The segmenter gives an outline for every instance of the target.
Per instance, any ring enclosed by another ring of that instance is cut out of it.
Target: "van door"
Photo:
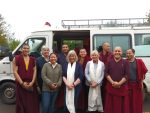
[[[9,57],[7,57],[3,58],[0,62],[0,76],[4,74],[8,74],[6,75],[10,74],[11,70],[11,62],[9,61]]]
[[[60,53],[61,52],[61,48],[62,44],[67,44],[69,46],[70,50],[75,50],[78,55],[80,49],[83,48],[85,48],[87,51],[89,55],[90,51],[90,45],[89,47],[90,43],[90,31],[88,30],[72,30],[70,31],[55,31],[54,34],[53,44],[53,48],[56,53]]]

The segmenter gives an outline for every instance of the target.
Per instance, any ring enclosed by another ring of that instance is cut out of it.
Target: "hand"
[[[141,82],[141,87],[143,91],[144,86],[143,85],[143,79]]]
[[[31,83],[27,82],[24,82],[22,86],[24,87],[22,88],[28,89],[32,88],[33,84],[30,82]]]
[[[90,86],[93,88],[97,87],[98,84],[95,82],[91,82]]]
[[[58,87],[57,83],[53,83],[53,84],[56,90]]]
[[[27,82],[23,82],[22,87],[26,89],[28,88],[28,83]]]
[[[33,82],[29,82],[28,84],[28,88],[29,86],[30,88],[33,87],[34,82],[33,84]]]
[[[74,87],[75,87],[79,84],[75,82],[73,83]]]
[[[70,91],[71,90],[75,87],[73,83],[72,84],[68,84],[67,87]]]
[[[112,84],[113,87],[116,88],[120,88],[121,86],[119,83],[119,82],[114,81]]]
[[[49,87],[51,90],[54,90],[56,86],[54,84],[50,84]]]

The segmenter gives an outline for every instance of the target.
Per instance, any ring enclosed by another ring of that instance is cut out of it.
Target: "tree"
[[[10,25],[7,24],[4,20],[4,19],[0,13],[0,57],[1,57],[5,56],[8,52],[10,50],[11,51],[15,49],[16,47],[20,42],[20,41],[15,39],[14,37],[14,33],[11,33],[10,30]]]
[[[10,38],[12,39],[9,39],[9,47],[10,51],[13,51],[19,44],[20,42],[21,41],[14,38]]]
[[[145,16],[148,18],[147,21],[150,25],[150,10],[149,13]]]
[[[6,22],[4,20],[4,19],[1,15],[0,13],[0,45],[3,46],[8,46],[7,39],[6,26],[5,28]]]

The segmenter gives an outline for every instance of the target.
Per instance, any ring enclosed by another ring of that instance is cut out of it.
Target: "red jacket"
[[[137,80],[140,81],[146,78],[145,77],[145,76],[148,70],[145,65],[143,61],[141,60],[143,59],[136,59],[137,69]]]
[[[145,76],[148,70],[145,65],[143,61],[141,60],[143,59],[139,59],[135,58],[137,67],[137,81],[141,81],[145,79]],[[128,60],[127,59],[127,61],[128,61]]]

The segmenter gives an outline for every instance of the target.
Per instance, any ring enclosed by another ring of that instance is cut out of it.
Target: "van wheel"
[[[15,86],[16,88],[15,83],[11,82],[5,82],[7,83],[3,83],[1,87],[1,96],[2,102],[7,104],[11,104],[15,103],[16,99],[15,94]]]

